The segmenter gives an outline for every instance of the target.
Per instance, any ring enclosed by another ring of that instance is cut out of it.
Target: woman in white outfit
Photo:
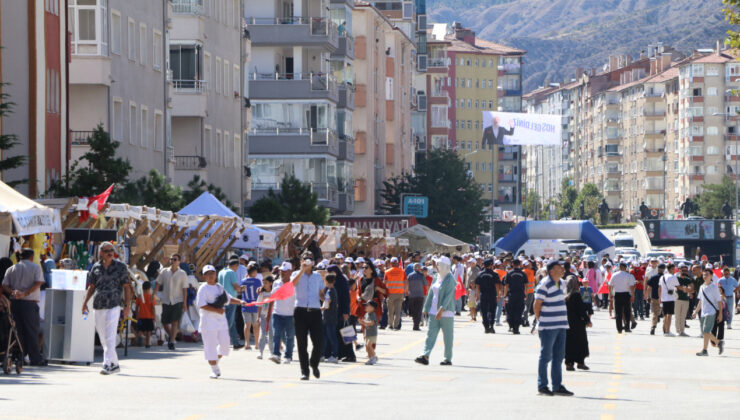
[[[221,374],[218,364],[220,358],[229,354],[230,340],[228,323],[225,316],[225,304],[236,304],[247,305],[244,301],[237,299],[227,293],[217,281],[217,271],[212,265],[206,265],[202,270],[206,283],[201,284],[197,292],[196,303],[199,309],[200,319],[199,331],[202,338],[205,357],[212,369],[211,378],[217,379]]]

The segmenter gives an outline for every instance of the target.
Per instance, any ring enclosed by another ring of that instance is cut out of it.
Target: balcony
[[[652,110],[644,109],[642,114],[646,117],[650,118],[654,118],[665,117],[667,111],[663,110]]]
[[[506,161],[515,160],[518,158],[517,157],[516,153],[512,152],[499,152],[499,161]]]
[[[248,17],[247,21],[251,36],[252,46],[273,46],[277,45],[290,46],[318,47],[327,49],[332,52],[336,51],[339,46],[339,35],[336,24],[323,17],[306,17],[264,18]]]
[[[70,63],[69,78],[70,85],[97,85],[110,86],[112,77],[111,68],[111,58],[106,56],[96,55],[73,55]]]
[[[354,161],[355,152],[355,148],[354,141],[351,137],[345,136],[340,136],[338,143],[338,160]]]
[[[516,177],[512,174],[505,174],[499,173],[498,176],[498,180],[501,181],[508,182],[512,182],[516,181]]]
[[[249,73],[249,85],[250,99],[267,99],[272,100],[295,99],[326,99],[337,103],[339,99],[337,83],[332,75],[325,73]]]
[[[89,139],[94,135],[94,131],[70,131],[69,136],[70,142],[72,146],[85,146],[89,144]]]
[[[646,101],[651,102],[660,101],[665,97],[665,93],[663,92],[646,92],[645,95]]]
[[[345,56],[353,60],[355,59],[355,42],[354,37],[349,35],[345,35],[339,37],[337,49],[332,53],[332,56]]]
[[[430,57],[427,63],[429,69],[430,68],[447,68],[448,66],[448,61],[447,57]]]
[[[658,129],[646,129],[644,135],[645,133],[645,137],[652,138],[660,138],[665,136],[666,132],[665,128],[660,130]]]
[[[502,71],[504,75],[513,75],[521,73],[521,64],[516,63],[518,64],[508,64],[500,65],[499,64],[498,69],[500,75]]]
[[[315,129],[307,128],[282,128],[278,127],[270,128],[262,128],[254,127],[249,132],[250,137],[249,148],[249,154],[283,154],[287,153],[296,154],[329,154],[337,157],[339,153],[339,147],[336,133],[334,130],[322,128]]]
[[[354,201],[354,193],[353,188],[345,192],[339,192],[338,195],[338,209],[337,207],[338,212],[349,213],[353,212],[355,208]]]
[[[354,86],[346,84],[341,84],[338,89],[338,101],[337,108],[346,108],[351,110],[355,110],[355,97]]]
[[[520,89],[505,89],[502,96],[508,97],[517,96],[521,96],[522,94],[522,90]]]
[[[318,204],[322,206],[327,207],[331,209],[338,209],[339,205],[339,195],[337,186],[331,183],[310,183],[311,191],[318,195]]]
[[[175,162],[175,170],[195,170],[204,169],[208,166],[205,158],[201,156],[174,156]]]
[[[204,15],[204,7],[201,0],[171,0],[172,8],[172,13],[180,15],[193,15],[200,16]]]
[[[172,83],[175,94],[172,99],[172,116],[177,117],[194,117],[205,118],[207,114],[207,107],[206,82],[201,80],[173,80]]]

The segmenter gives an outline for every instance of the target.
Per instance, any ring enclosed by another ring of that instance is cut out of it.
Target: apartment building
[[[482,111],[520,112],[522,107],[521,74],[524,51],[477,38],[474,32],[458,23],[453,26],[434,24],[427,39],[428,57],[428,88],[429,92],[427,121],[429,144],[431,148],[449,148],[457,151],[467,163],[469,172],[482,187],[484,199],[493,202],[494,215],[501,215],[504,210],[516,211],[520,188],[520,154],[518,146],[497,146],[493,149],[481,145],[482,129]]]
[[[242,26],[242,0],[205,1],[201,0],[172,0],[172,19],[169,43],[169,60],[172,82],[172,145],[174,149],[174,180],[177,185],[185,185],[196,176],[221,188],[232,202],[237,203],[249,194],[249,187],[242,179],[246,162],[246,130],[249,116],[246,106],[247,93],[242,91],[242,70],[249,64],[251,49],[247,31]]]
[[[168,164],[173,156],[168,134],[167,24],[170,2],[163,0],[70,0],[68,4],[71,62],[69,66],[69,101],[70,157],[72,161],[79,159],[89,148],[87,142],[94,129],[101,124],[113,140],[120,142],[117,155],[130,161],[132,168],[131,179],[139,178],[154,168],[171,178],[173,174]]]
[[[414,48],[413,41],[379,10],[370,4],[357,2],[353,14],[355,37],[355,77],[356,81],[355,112],[355,162],[354,167],[355,189],[355,214],[360,215],[376,214],[382,201],[380,194],[385,180],[412,171],[414,148],[411,126],[411,107],[414,64],[412,57]]]
[[[350,213],[354,207],[353,162],[355,158],[354,110],[357,96],[353,61],[356,54],[353,17],[354,2],[346,0],[307,0],[271,1],[247,2],[245,14],[252,41],[252,60],[248,73],[250,98],[253,114],[249,148],[252,173],[252,202],[266,195],[270,189],[278,189],[285,176],[294,175],[300,180],[310,185],[319,198],[319,204],[328,208],[334,213]]]
[[[30,0],[26,1],[2,0],[0,6],[0,79],[4,84],[2,92],[9,95],[5,102],[14,102],[12,112],[0,119],[0,132],[4,135],[16,135],[19,144],[8,151],[0,152],[3,159],[13,156],[26,156],[28,162],[22,167],[0,172],[0,179],[7,182],[25,180],[29,181],[16,189],[33,198],[43,195],[52,182],[59,179],[66,172],[68,159],[67,136],[67,83],[68,77],[67,60],[67,11],[63,0]]]

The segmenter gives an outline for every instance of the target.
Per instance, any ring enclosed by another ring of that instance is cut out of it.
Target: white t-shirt
[[[436,316],[438,309],[438,300],[439,292],[441,285],[442,281],[438,279],[431,285],[431,292],[433,293],[433,297],[429,313],[432,315]],[[442,317],[449,318],[454,318],[454,312],[450,311],[445,311],[442,313]]]
[[[228,330],[228,324],[225,315],[202,309],[202,307],[214,302],[221,294],[225,292],[224,288],[219,284],[211,285],[207,283],[203,283],[198,290],[196,300],[196,304],[199,309],[200,320],[199,324],[198,331],[209,331]],[[230,300],[235,298],[227,294]]]
[[[293,316],[295,308],[296,297],[295,293],[287,299],[282,300],[278,300],[274,302],[273,310],[273,314],[284,316]],[[276,279],[273,284],[273,288],[272,291],[273,293],[277,290],[283,285],[283,281],[280,279]]]
[[[675,275],[667,273],[659,280],[659,285],[661,292],[661,301],[666,302],[672,302],[676,300],[676,292],[675,294],[676,287],[680,285],[679,281]],[[668,290],[674,290],[673,294],[668,294]]]
[[[719,288],[716,283],[710,283],[709,285],[703,284],[700,288],[698,295],[698,298],[701,302],[701,316],[704,317],[710,315],[716,314],[715,306],[718,310],[721,299]]]
[[[630,292],[630,287],[634,286],[636,282],[634,276],[628,272],[624,271],[620,271],[612,275],[610,282],[610,285],[613,287],[614,293],[619,293]]]

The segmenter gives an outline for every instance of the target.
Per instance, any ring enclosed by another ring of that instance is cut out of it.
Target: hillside
[[[713,48],[717,40],[723,38],[729,27],[723,18],[721,0],[427,0],[427,9],[430,22],[459,22],[474,29],[479,37],[527,50],[525,61],[524,88],[526,92],[542,85],[545,80],[560,81],[574,77],[575,68],[601,67],[611,54],[631,54],[635,59],[648,44],[660,41],[687,53],[696,48]]]

